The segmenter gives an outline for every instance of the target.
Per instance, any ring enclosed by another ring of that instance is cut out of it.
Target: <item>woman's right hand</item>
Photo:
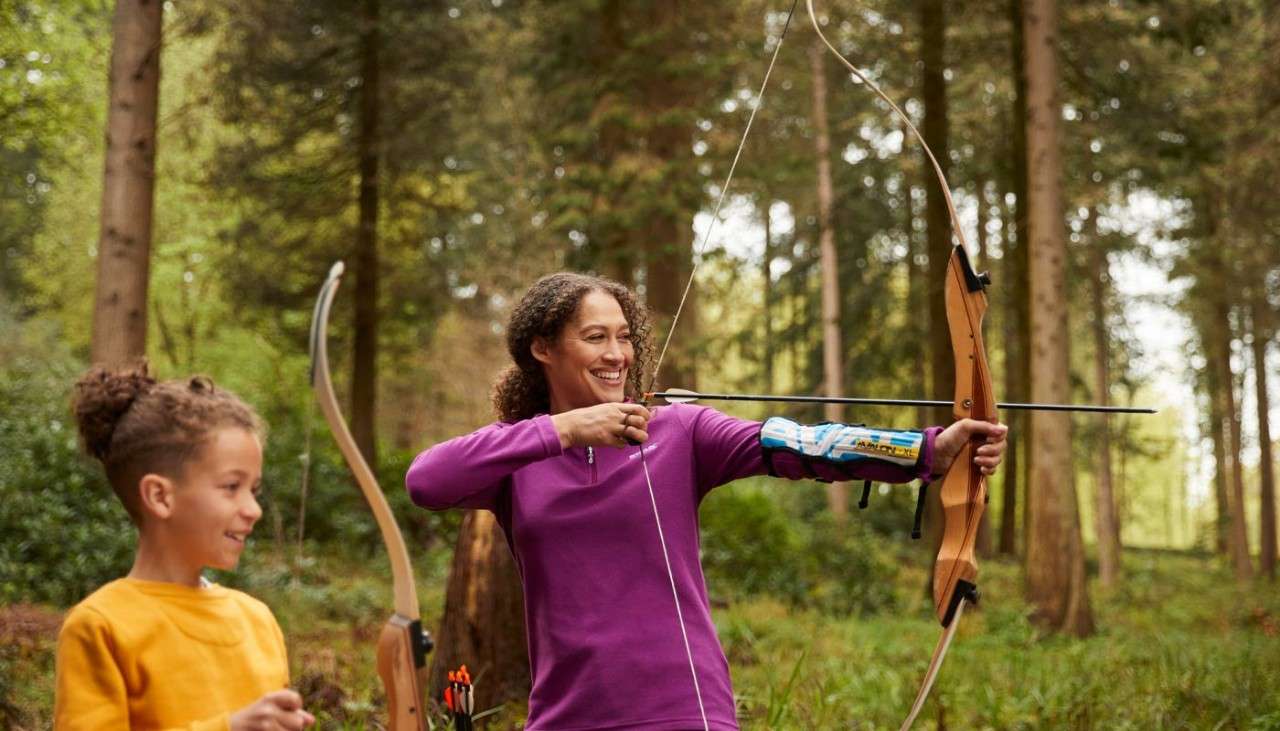
[[[643,405],[623,402],[610,402],[563,412],[550,417],[559,437],[562,448],[577,446],[601,446],[624,447],[632,443],[642,443],[648,440],[647,424],[653,413]]]
[[[316,722],[314,716],[302,709],[302,698],[296,691],[285,689],[268,693],[252,704],[232,714],[229,719],[230,731],[300,731],[311,726]]]

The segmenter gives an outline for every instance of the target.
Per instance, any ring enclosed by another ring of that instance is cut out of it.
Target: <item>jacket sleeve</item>
[[[433,510],[462,508],[495,510],[501,490],[510,484],[511,476],[522,467],[564,453],[549,416],[542,415],[514,423],[497,422],[467,435],[445,441],[422,452],[413,461],[406,474],[406,487],[415,504]]]

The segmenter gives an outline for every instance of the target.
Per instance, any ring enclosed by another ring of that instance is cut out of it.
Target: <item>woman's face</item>
[[[629,324],[620,305],[613,296],[603,291],[593,290],[582,298],[574,316],[565,326],[556,341],[550,343],[537,338],[531,347],[533,356],[543,364],[550,391],[550,405],[553,413],[609,402],[624,401],[628,373],[635,356]]]

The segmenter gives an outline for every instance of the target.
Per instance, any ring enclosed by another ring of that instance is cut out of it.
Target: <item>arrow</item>
[[[698,401],[731,401],[809,403],[832,403],[862,405],[881,405],[927,407],[953,407],[952,401],[908,399],[891,399],[844,397],[703,393],[677,388],[671,388],[664,391],[645,394],[644,401],[659,397],[670,403],[686,403]],[[1004,410],[1018,410],[1074,412],[1156,414],[1157,410],[1151,408],[1089,405],[1020,403],[996,403],[997,408]]]

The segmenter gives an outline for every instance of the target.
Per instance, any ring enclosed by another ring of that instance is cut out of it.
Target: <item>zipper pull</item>
[[[594,454],[592,446],[587,446],[587,460],[589,465],[594,465]]]

